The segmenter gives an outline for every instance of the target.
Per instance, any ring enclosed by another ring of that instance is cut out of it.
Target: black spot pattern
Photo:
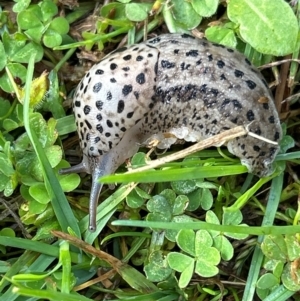
[[[234,72],[235,76],[238,78],[242,78],[244,74],[245,73],[241,71],[236,69]]]
[[[198,50],[191,50],[187,52],[186,51],[186,56],[197,57],[199,55]]]
[[[105,72],[101,69],[97,69],[95,73],[97,75],[101,75]]]
[[[123,57],[123,61],[124,59],[126,61],[131,60],[132,56],[131,55],[127,55]]]
[[[138,57],[137,55],[136,61],[142,61],[143,60],[143,56],[139,55]]]
[[[218,60],[217,62],[217,66],[221,69],[225,66],[225,62],[222,60]]]
[[[249,80],[247,80],[245,81],[247,85],[251,90],[255,89],[256,85],[253,81]]]
[[[117,110],[118,113],[122,113],[124,109],[125,105],[124,101],[123,100],[119,100]]]
[[[98,93],[101,89],[102,88],[102,84],[103,83],[100,82],[96,83],[93,87],[93,91],[94,93]]]
[[[134,113],[135,112],[131,112],[127,114],[127,118],[129,119],[132,118],[132,117]]]
[[[233,99],[232,102],[234,106],[234,108],[239,110],[240,109],[244,108],[243,107],[241,103],[241,102],[236,99]]]
[[[167,61],[168,60],[162,60],[161,63],[162,68],[165,68],[170,69],[175,67],[175,63]]]
[[[107,93],[107,99],[108,101],[112,100],[112,94],[109,90]]]
[[[96,115],[97,120],[100,121],[101,121],[103,117],[102,116],[100,113]]]
[[[133,89],[132,85],[124,85],[123,89],[122,90],[123,95],[126,96],[130,93],[131,93]]]
[[[263,103],[263,108],[267,110],[269,110],[269,104],[267,103]]]
[[[97,101],[96,102],[96,106],[98,110],[102,110],[103,106],[103,102],[99,100]]]
[[[270,116],[268,119],[271,124],[274,124],[275,122],[275,117],[274,116]]]
[[[76,100],[74,103],[74,104],[76,107],[80,107],[81,106],[81,102]]]
[[[117,64],[113,63],[110,65],[110,69],[113,70],[115,70],[117,68]]]
[[[88,120],[85,119],[85,123],[89,129],[92,129],[92,125],[90,124]]]
[[[253,121],[255,118],[255,116],[252,110],[248,110],[247,114],[246,114],[248,121]]]
[[[83,109],[83,110],[86,116],[87,115],[90,113],[91,109],[91,107],[87,105],[85,105]]]
[[[108,127],[111,128],[113,127],[113,123],[108,119],[106,122]]]
[[[141,74],[138,74],[136,78],[136,82],[141,85],[142,84],[144,84],[146,80],[145,79],[145,74],[143,73],[139,73]]]

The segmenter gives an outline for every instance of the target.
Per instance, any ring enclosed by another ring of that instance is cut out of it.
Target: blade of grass
[[[254,235],[267,235],[271,234],[273,235],[294,234],[299,233],[300,229],[300,226],[269,226],[253,227],[226,225],[221,225],[203,222],[180,222],[176,223],[172,222],[159,222],[149,221],[127,220],[117,220],[112,222],[112,225],[117,226],[123,226],[138,227],[159,229],[182,230],[180,229],[207,230],[234,233]]]
[[[240,165],[232,165],[228,166],[207,166],[187,168],[176,168],[161,170],[148,170],[143,172],[131,173],[118,174],[101,177],[101,183],[125,183],[132,182],[147,183],[158,182],[175,181],[206,178],[217,177],[240,174],[247,172],[247,167]]]
[[[280,199],[283,182],[284,172],[275,177],[272,181],[271,187],[265,214],[262,224],[264,226],[268,226],[273,224],[276,213]],[[259,246],[256,246],[252,259],[244,293],[243,297],[243,301],[253,300],[254,297],[257,280],[259,276],[260,271],[264,256]],[[258,245],[262,242],[264,237],[259,235],[258,240]]]
[[[291,297],[297,293],[292,291],[288,290],[282,285],[278,287],[266,298],[262,300],[265,301],[283,301],[290,300],[290,296]]]
[[[46,156],[40,142],[37,138],[35,133],[31,131],[29,119],[30,112],[29,111],[29,104],[30,86],[32,81],[34,66],[34,55],[32,55],[29,60],[27,73],[26,78],[25,94],[24,105],[24,125],[29,138],[36,153],[40,163],[43,168],[43,173],[46,187],[52,202],[53,208],[59,223],[63,231],[67,232],[67,228],[71,227],[78,237],[82,237],[81,236],[80,230],[76,219],[66,198],[64,193],[61,188],[60,184],[56,177]]]
[[[14,287],[13,289],[13,293],[31,297],[35,297],[41,300],[41,299],[55,301],[59,300],[70,301],[92,301],[92,299],[87,298],[82,295],[76,294],[77,293],[71,294],[61,293],[50,290],[38,290],[30,289],[23,287]]]
[[[0,245],[13,247],[28,250],[47,255],[59,258],[59,247],[40,242],[30,240],[21,238],[8,237],[4,236],[0,236]],[[77,263],[80,261],[77,253],[73,252],[71,252],[71,257],[73,262]]]

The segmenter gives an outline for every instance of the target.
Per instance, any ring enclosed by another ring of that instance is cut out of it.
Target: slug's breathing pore
[[[99,177],[113,173],[123,162],[137,152],[139,145],[145,144],[147,140],[155,137],[160,139],[159,148],[168,148],[177,138],[193,142],[202,140],[239,125],[247,126],[248,130],[257,135],[278,143],[282,135],[279,118],[268,85],[258,70],[240,53],[232,49],[184,34],[165,34],[149,40],[143,43],[117,49],[91,68],[77,87],[73,102],[73,106],[83,159],[81,164],[62,170],[62,173],[85,172],[92,174],[92,188],[90,200],[90,231],[96,230],[96,210],[98,199],[102,186],[98,181]],[[272,173],[272,163],[279,149],[278,145],[246,135],[227,142],[228,151],[240,158],[249,171],[259,176],[265,176]],[[166,134],[173,134],[175,140],[164,138]]]

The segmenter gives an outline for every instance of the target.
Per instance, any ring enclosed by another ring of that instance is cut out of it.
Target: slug
[[[78,85],[74,95],[73,106],[83,159],[81,164],[61,170],[61,174],[84,172],[92,174],[92,185],[89,208],[89,231],[96,230],[96,212],[98,199],[102,186],[98,181],[99,177],[113,173],[128,158],[135,154],[140,146],[153,137],[160,138],[159,148],[168,148],[177,138],[193,142],[199,141],[239,125],[248,126],[249,131],[274,142],[279,142],[282,136],[279,118],[267,83],[260,73],[245,56],[230,48],[184,34],[164,34],[151,39],[143,43],[117,49],[91,68]],[[278,143],[273,144],[248,135],[231,140],[227,144],[229,152],[240,158],[249,171],[261,177],[269,175],[273,171],[272,164],[279,149]],[[163,138],[171,134],[175,139]]]

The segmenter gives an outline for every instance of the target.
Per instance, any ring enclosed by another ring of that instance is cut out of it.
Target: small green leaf
[[[219,251],[221,256],[223,260],[229,261],[233,257],[234,253],[234,251],[233,247],[229,241],[225,236],[221,235],[218,235],[214,240],[214,247]]]
[[[60,146],[58,145],[53,145],[45,149],[45,152],[51,166],[53,168],[58,165],[62,158],[62,150]]]
[[[169,203],[166,198],[160,195],[156,195],[147,202],[147,209],[151,212],[155,213],[155,212],[159,213],[163,213],[169,216],[171,216],[171,207]]]
[[[15,121],[11,119],[8,118],[4,120],[3,123],[3,128],[7,131],[11,131],[18,128],[19,126],[19,124]]]
[[[208,210],[212,207],[213,203],[213,198],[212,194],[210,190],[206,188],[205,188],[203,189],[202,190],[201,206],[204,210]]]
[[[0,231],[0,236],[12,237],[16,237],[16,235],[13,229],[9,228],[2,228]]]
[[[196,190],[188,194],[187,195],[189,199],[189,203],[186,209],[188,211],[194,211],[198,209],[201,203],[202,197],[202,190],[200,189],[196,189]]]
[[[42,183],[37,183],[29,188],[29,192],[32,197],[38,202],[42,204],[46,204],[50,202],[50,198],[48,194],[47,190],[44,184]]]
[[[18,2],[13,6],[13,12],[18,13],[26,9],[29,5],[31,1],[32,0],[18,0],[14,2]]]
[[[163,256],[161,251],[155,251],[149,256],[148,260],[149,264],[145,265],[144,270],[146,274],[148,280],[155,282],[158,282],[163,281],[169,277],[172,272],[172,270],[168,265],[167,261]]]
[[[53,48],[60,45],[62,43],[62,39],[61,35],[54,30],[50,29],[48,29],[45,33],[43,37],[43,42],[45,46],[49,48]]]
[[[278,260],[285,262],[288,260],[288,252],[287,248],[286,243],[282,235],[266,235],[263,242],[261,246],[262,251],[267,258]]]
[[[217,26],[213,26],[208,28],[205,30],[205,35],[208,40],[212,42],[213,42],[227,46],[231,48],[236,48],[237,44],[237,41],[234,30],[230,28],[223,27]]]
[[[128,19],[135,22],[140,22],[144,20],[148,17],[148,12],[150,11],[152,4],[150,3],[130,3],[125,6],[125,12]]]
[[[40,41],[41,41],[44,29],[44,27],[45,26],[41,25],[38,27],[31,28],[25,31],[24,33],[31,39],[36,43],[40,43]]]
[[[0,40],[0,71],[6,66],[7,62],[7,60],[5,50],[2,42]]]
[[[178,246],[184,251],[189,254],[193,256],[196,256],[195,245],[195,233],[193,230],[189,229],[184,229],[180,230],[176,238]]]
[[[194,260],[190,257],[186,255],[180,253],[174,252],[170,252],[167,257],[168,262],[170,267],[176,271],[180,272],[182,273],[179,280],[179,287],[183,288],[187,286],[191,279],[193,274],[194,268]]]
[[[288,3],[283,0],[273,1],[275,0],[230,0],[228,3],[228,7],[227,11],[229,19],[239,25],[240,33],[243,39],[259,52],[266,54],[271,54],[277,56],[282,56],[294,52],[296,46],[298,31],[298,26],[297,19],[292,9]]]
[[[10,178],[6,176],[2,173],[0,171],[0,191],[1,191],[5,190],[6,186],[10,180]]]
[[[298,235],[286,235],[285,238],[286,243],[287,247],[287,252],[289,261],[294,261],[300,258],[300,247]]]
[[[171,186],[175,193],[180,194],[187,194],[192,192],[196,190],[197,189],[196,180],[187,180],[185,181],[181,181],[171,182]]]
[[[0,152],[0,172],[1,172],[8,177],[12,176],[14,173],[15,172],[12,164],[10,160],[4,153]]]
[[[286,153],[287,150],[295,146],[295,142],[293,138],[291,136],[287,135],[285,135],[280,142],[280,153]]]
[[[58,13],[58,8],[56,4],[53,1],[45,0],[37,4],[40,6],[42,15],[42,20],[43,22],[47,22],[49,20]]]
[[[196,233],[195,239],[195,243],[196,247],[195,250],[195,254],[197,257],[201,256],[202,253],[204,248],[208,248],[212,246],[213,242],[212,238],[208,231],[204,230],[198,230]]]
[[[26,68],[22,65],[18,63],[11,63],[7,64],[7,68],[8,68],[12,76],[21,80],[21,83],[25,82],[26,74]],[[14,93],[14,90],[12,86],[8,77],[7,73],[4,73],[0,78],[0,85],[1,89],[8,93]]]
[[[139,196],[136,191],[137,190],[133,190],[127,195],[126,200],[127,205],[131,208],[137,208],[141,207],[144,203],[144,199]]]
[[[56,17],[56,18],[52,20],[50,24],[50,28],[54,30],[56,32],[61,35],[66,34],[69,32],[69,24],[65,18],[61,17]]]
[[[184,213],[185,209],[187,206],[189,202],[189,200],[187,196],[183,195],[178,195],[180,196],[177,196],[174,202],[173,207],[172,214],[173,216],[178,215],[180,215]]]
[[[203,1],[196,0],[192,0],[191,3],[195,11],[201,16],[205,17],[209,17],[213,15],[216,11],[219,3],[219,0],[201,0]]]
[[[42,213],[46,210],[48,203],[40,203],[36,199],[32,200],[29,200],[28,203],[28,214],[31,215],[38,215]]]
[[[297,262],[291,262],[293,263],[288,263],[284,268],[283,273],[281,279],[283,284],[288,290],[295,291],[295,292],[300,290],[300,273]]]
[[[272,274],[271,273],[267,273],[263,275],[262,275],[257,282],[257,287],[260,289],[270,289],[277,285],[279,285],[279,279]]]
[[[216,275],[219,271],[216,266],[220,261],[220,254],[216,248],[212,247],[213,240],[208,231],[204,230],[198,230],[196,233],[195,243],[196,247],[195,252],[196,250],[196,257],[197,259],[196,263],[195,272],[201,276],[206,277],[211,277]]]
[[[29,42],[29,43],[25,45],[22,49],[20,49],[13,54],[10,58],[13,61],[20,63],[28,63],[29,58],[35,53],[35,62],[39,62],[42,58],[44,53],[42,46],[38,44],[33,42]]]
[[[0,97],[0,105],[1,109],[0,114],[0,119],[4,117],[9,111],[11,107],[10,102],[6,99],[4,99]],[[1,61],[1,57],[0,59]]]
[[[241,223],[243,219],[243,216],[240,210],[236,210],[234,211],[224,211],[223,215],[223,219],[222,222],[224,225],[237,225]]]
[[[42,26],[42,24],[38,17],[30,11],[21,11],[17,16],[17,20],[18,24],[21,29],[25,30],[33,28]]]
[[[172,5],[170,9],[173,15],[175,21],[180,24],[183,28],[188,30],[192,29],[196,27],[200,24],[202,18],[197,14],[190,3],[186,1],[178,0],[172,0]]]

